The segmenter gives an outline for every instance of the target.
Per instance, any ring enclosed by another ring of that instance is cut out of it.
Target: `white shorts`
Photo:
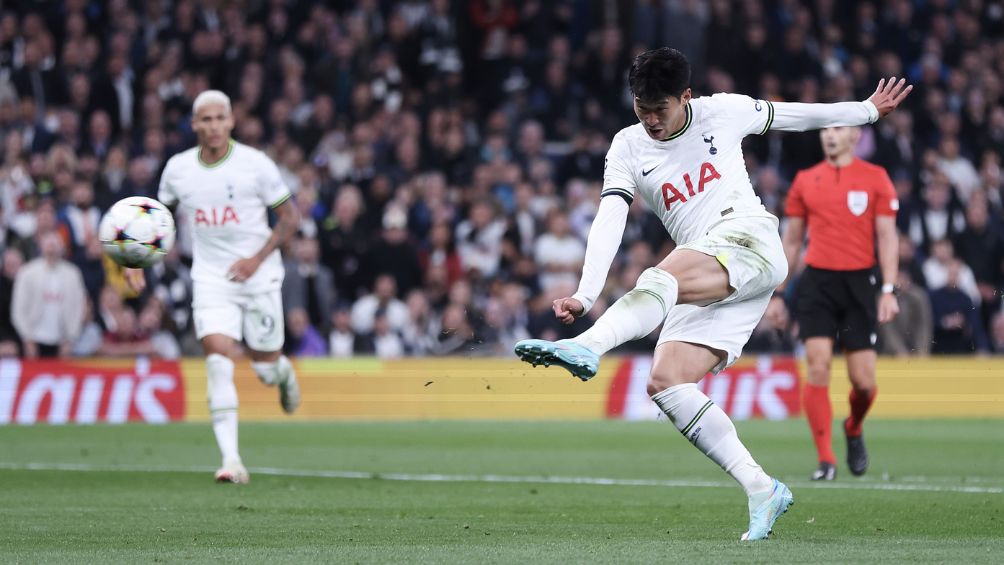
[[[691,249],[715,257],[727,270],[731,287],[736,290],[724,300],[707,306],[677,305],[671,309],[664,323],[658,342],[679,341],[704,345],[726,352],[728,358],[712,370],[717,373],[735,362],[767,308],[773,291],[787,276],[787,264],[778,230],[778,222],[772,217],[748,217],[721,221],[704,236],[678,248]]]
[[[280,289],[251,293],[243,293],[222,289],[209,285],[193,283],[193,317],[196,335],[199,339],[212,334],[220,334],[228,336],[239,342],[243,339],[251,350],[265,352],[281,351],[284,343],[284,321]]]

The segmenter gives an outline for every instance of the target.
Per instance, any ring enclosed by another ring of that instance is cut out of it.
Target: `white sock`
[[[236,388],[233,381],[234,369],[234,362],[222,354],[209,354],[206,359],[209,407],[212,418],[214,432],[222,457],[224,466],[233,463],[241,464],[241,459],[238,450],[238,422],[237,415],[238,401]]]
[[[623,296],[607,309],[596,321],[593,326],[572,340],[601,355],[623,343],[645,337],[663,322],[671,308],[676,304],[678,293],[678,283],[675,277],[662,269],[654,267],[645,270],[637,280],[636,287]]]
[[[771,489],[773,481],[754,460],[739,438],[732,422],[726,414],[692,383],[687,383],[668,388],[652,396],[653,400],[690,442],[719,465],[740,484],[748,496]]]

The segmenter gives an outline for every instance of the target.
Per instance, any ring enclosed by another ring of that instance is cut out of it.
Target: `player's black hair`
[[[686,89],[690,87],[691,67],[686,57],[678,50],[668,47],[662,47],[641,53],[634,60],[631,66],[628,79],[630,88],[635,97],[644,102],[654,102],[662,100],[668,97],[680,98]]]

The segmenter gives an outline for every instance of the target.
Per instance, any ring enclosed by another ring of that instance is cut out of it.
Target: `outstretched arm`
[[[602,198],[596,215],[590,228],[582,274],[577,292],[571,297],[555,300],[553,306],[556,315],[563,323],[571,323],[574,319],[587,313],[601,293],[613,260],[621,243],[629,209],[627,201],[620,197],[612,195]]]
[[[829,127],[856,126],[874,122],[888,114],[901,104],[912,90],[912,85],[906,85],[906,79],[898,80],[894,77],[888,80],[881,79],[874,93],[864,102],[843,102],[827,104],[783,103],[785,102],[768,103],[772,115],[768,118],[769,122],[768,128],[773,130],[788,131],[805,131]]]

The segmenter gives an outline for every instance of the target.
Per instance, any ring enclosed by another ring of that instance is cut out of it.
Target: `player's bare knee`
[[[695,381],[688,378],[679,371],[667,370],[653,370],[650,375],[647,387],[647,392],[650,397],[668,388],[682,384],[690,383]]]
[[[229,358],[234,354],[235,341],[228,336],[220,334],[211,334],[201,338],[201,343],[204,351],[207,357],[214,354]]]
[[[849,374],[852,387],[860,394],[870,395],[876,387],[876,381],[874,373],[868,374],[857,374],[853,372]]]
[[[811,383],[819,385],[828,384],[830,379],[831,371],[831,359],[827,358],[819,358],[815,359],[809,359],[807,363],[808,367],[808,376]]]

